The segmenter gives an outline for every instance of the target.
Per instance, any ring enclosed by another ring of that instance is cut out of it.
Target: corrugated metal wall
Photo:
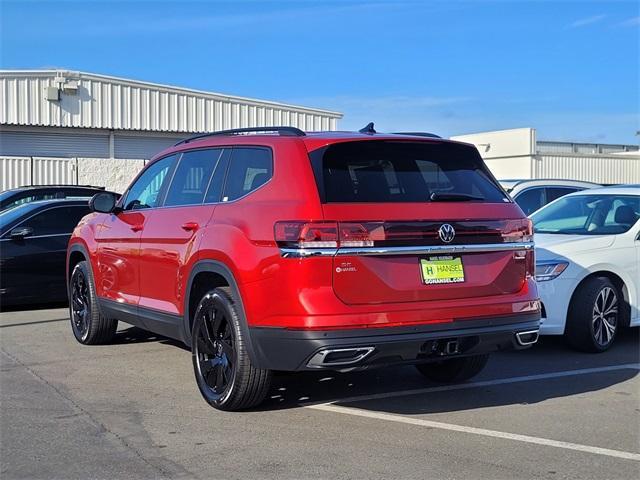
[[[2,71],[0,75],[0,123],[8,125],[30,125],[91,128],[114,130],[131,130],[177,132],[206,132],[224,129],[254,126],[289,125],[310,131],[319,130],[336,130],[341,113],[258,100],[223,95],[85,73],[60,71]],[[46,87],[60,87],[60,99],[56,101],[46,100]],[[71,82],[77,82],[78,89],[70,89]],[[56,83],[56,78],[65,79]]]
[[[35,129],[26,132],[0,130],[0,155],[9,156],[22,156],[27,155],[34,156],[69,157],[79,156],[101,158],[109,157],[109,133],[97,134],[89,134],[82,132],[75,132],[69,129],[65,129],[61,131],[45,131],[48,129]]]
[[[120,134],[116,134],[114,138],[114,148],[115,158],[138,158],[149,159],[166,148],[176,143],[181,138],[175,137],[146,137],[139,135],[131,136]]]
[[[23,157],[14,158],[8,157],[0,158],[0,179],[1,191],[8,190],[8,189],[31,184],[31,159]]]
[[[0,171],[2,174],[1,182],[2,190],[28,185],[61,184],[77,184],[77,159],[63,158],[27,157],[0,157]]]
[[[535,178],[545,179],[549,178],[582,180],[606,184],[629,183],[640,183],[640,156],[630,155],[595,155],[591,156],[577,155],[537,155],[534,160]]]

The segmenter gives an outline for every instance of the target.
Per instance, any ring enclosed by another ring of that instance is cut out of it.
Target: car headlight
[[[542,282],[551,280],[557,277],[568,267],[569,263],[562,261],[555,261],[550,262],[545,262],[536,264],[536,273],[535,275],[536,281]]]

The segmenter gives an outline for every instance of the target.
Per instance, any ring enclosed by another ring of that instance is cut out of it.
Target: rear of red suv
[[[174,273],[178,310],[160,319],[155,330],[191,344],[196,381],[205,399],[216,408],[231,410],[255,406],[267,395],[272,371],[361,369],[396,364],[413,364],[429,379],[445,382],[466,380],[481,371],[492,351],[524,348],[536,342],[540,313],[533,273],[534,259],[531,223],[497,184],[473,146],[431,137],[366,133],[304,133],[290,129],[274,129],[275,134],[254,135],[231,133],[196,139],[158,156],[177,155],[179,166],[193,149],[202,157],[207,148],[216,149],[217,158],[227,158],[218,198],[197,205],[198,222],[182,217],[179,223],[194,230],[183,253],[182,267]],[[144,294],[139,299],[137,313],[146,328],[154,330],[153,314],[145,304],[160,305],[170,299],[149,302]],[[141,225],[140,269],[145,269],[145,226]],[[106,306],[110,316],[133,324],[137,321]],[[261,161],[251,160],[246,149],[260,151]],[[117,208],[102,208],[106,215],[119,215]],[[167,176],[165,191],[173,191],[171,174]],[[179,325],[175,330],[166,327],[172,316]],[[96,288],[96,305],[101,309],[101,290]],[[73,264],[69,268],[71,279],[70,291],[73,297]],[[189,185],[189,195],[196,198],[194,185]],[[215,167],[211,178],[221,178]]]

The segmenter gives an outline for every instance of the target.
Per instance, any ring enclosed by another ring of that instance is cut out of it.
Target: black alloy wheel
[[[195,331],[194,356],[196,360],[196,371],[202,382],[209,390],[209,399],[214,402],[219,401],[233,380],[236,361],[235,341],[233,329],[223,310],[218,308],[212,297],[205,297],[198,310],[196,322],[199,328]]]
[[[81,268],[74,269],[71,281],[71,321],[74,335],[79,341],[84,343],[88,336],[90,324],[91,306],[89,296],[89,289],[85,274]]]
[[[261,403],[269,391],[272,375],[270,370],[257,368],[253,365],[249,355],[246,343],[247,328],[241,315],[242,310],[236,302],[234,292],[228,287],[219,287],[208,292],[202,297],[194,314],[192,330],[192,358],[196,381],[203,398],[213,407],[220,410],[230,411],[251,408]]]
[[[118,323],[117,319],[106,318],[101,314],[95,289],[92,273],[87,261],[80,261],[74,266],[69,283],[69,304],[71,325],[74,336],[78,342],[87,345],[103,344],[111,341],[115,335]]]

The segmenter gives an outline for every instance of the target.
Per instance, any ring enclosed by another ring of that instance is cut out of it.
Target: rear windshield
[[[311,158],[322,201],[326,203],[342,203],[363,202],[372,203],[450,201],[464,201],[501,203],[510,201],[489,173],[476,149],[469,146],[447,143],[380,141],[358,141],[335,144],[311,153]]]

